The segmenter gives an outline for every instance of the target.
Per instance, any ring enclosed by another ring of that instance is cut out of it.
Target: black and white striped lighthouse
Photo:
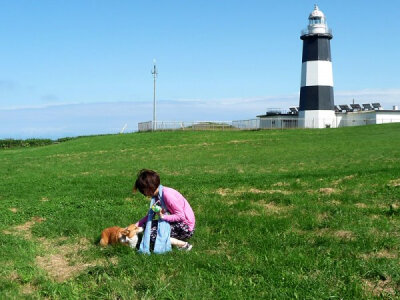
[[[299,124],[309,128],[318,128],[335,127],[336,121],[334,106],[333,80],[330,43],[332,36],[331,30],[328,27],[325,16],[322,11],[321,12],[316,4],[314,9],[309,16],[309,24],[306,30],[302,31],[301,39],[303,40],[302,65],[299,114]]]

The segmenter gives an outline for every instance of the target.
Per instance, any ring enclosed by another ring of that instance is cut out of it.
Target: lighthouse
[[[307,128],[319,128],[336,127],[336,120],[334,106],[333,79],[330,43],[332,36],[332,32],[328,27],[324,13],[315,5],[314,9],[309,16],[309,24],[306,30],[303,30],[300,38],[303,42],[301,81],[299,108],[299,126]]]

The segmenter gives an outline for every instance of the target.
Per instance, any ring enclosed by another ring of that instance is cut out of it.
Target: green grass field
[[[269,131],[192,131],[141,133],[80,138],[58,144],[41,147],[0,151],[0,298],[94,299],[343,299],[400,298],[400,124],[391,124],[337,129]],[[102,229],[113,225],[126,226],[145,216],[149,200],[131,192],[136,173],[143,168],[155,169],[160,173],[162,184],[179,190],[190,202],[196,214],[196,232],[191,240],[194,247],[191,252],[174,251],[165,255],[143,256],[123,246],[102,249],[97,245]]]

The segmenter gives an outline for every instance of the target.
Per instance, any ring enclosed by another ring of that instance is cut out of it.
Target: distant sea
[[[152,102],[127,102],[79,104],[57,105],[39,108],[0,109],[0,139],[13,138],[13,139],[44,138],[56,139],[60,138],[104,134],[118,134],[126,126],[124,132],[135,132],[138,128],[138,123],[152,120]],[[185,102],[173,101],[161,101],[157,107],[157,119],[165,121],[197,121],[201,120],[210,121],[227,121],[237,119],[254,118],[257,113],[261,113],[265,110],[257,107],[246,114],[241,107],[231,104],[222,109],[223,103],[204,103],[200,101],[189,101]]]
[[[77,104],[71,105],[54,106],[42,108],[33,108],[0,110],[0,139],[12,138],[15,139],[40,138],[45,138],[56,139],[64,137],[73,137],[85,135],[110,134],[119,133],[126,124],[125,132],[132,132],[137,131],[137,122],[150,120],[148,116],[137,111],[132,104],[122,107],[120,105],[114,106],[110,104],[87,104],[81,105]]]

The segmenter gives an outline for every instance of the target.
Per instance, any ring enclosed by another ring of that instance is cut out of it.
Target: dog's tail
[[[99,243],[99,244],[103,247],[107,246],[109,241],[108,242],[108,237],[104,234],[102,233],[101,239]]]

